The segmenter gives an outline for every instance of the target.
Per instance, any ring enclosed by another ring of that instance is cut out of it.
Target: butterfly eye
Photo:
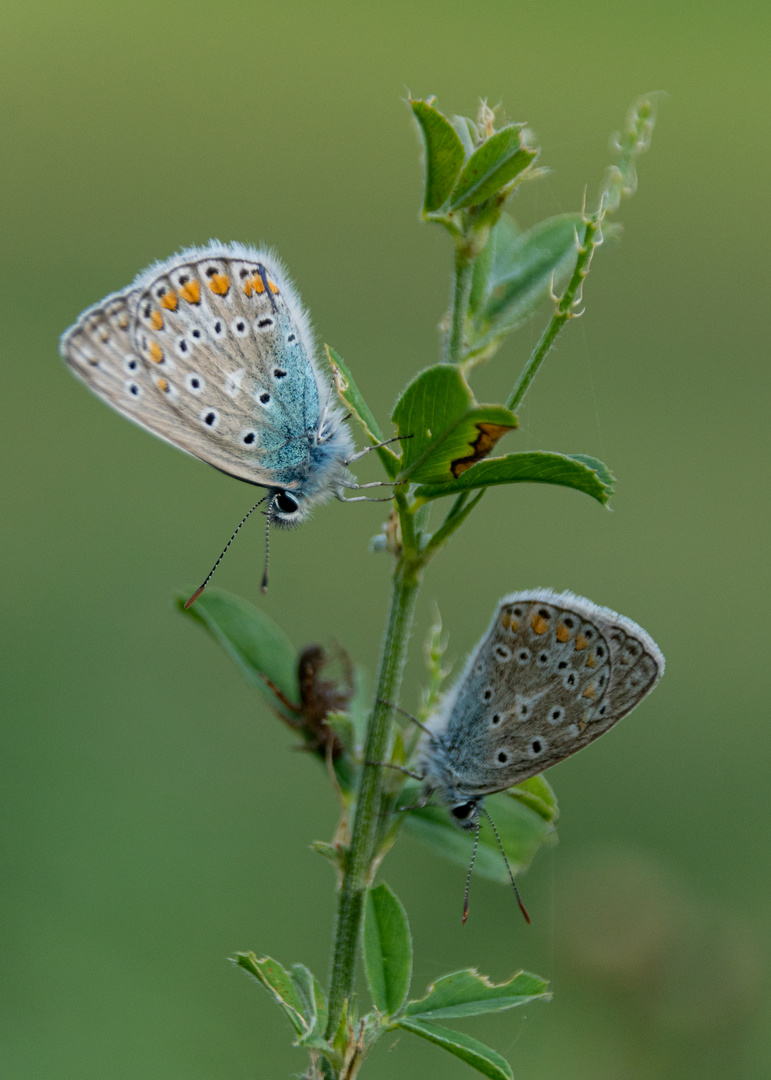
[[[466,820],[472,813],[474,809],[474,803],[465,803],[460,805],[456,806],[451,809],[451,813],[457,820]]]
[[[292,496],[285,492],[281,492],[275,497],[274,504],[281,513],[289,515],[294,514],[298,509],[298,503]]]

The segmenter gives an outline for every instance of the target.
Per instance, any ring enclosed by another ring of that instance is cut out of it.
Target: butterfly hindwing
[[[212,244],[208,249],[194,249],[146,271],[133,286],[88,310],[62,340],[62,351],[69,365],[94,391],[121,412],[154,433],[225,472],[251,483],[292,488],[301,484],[308,457],[308,435],[318,431],[320,416],[319,392],[307,322],[289,284],[277,266],[271,266],[252,250]]]
[[[471,797],[507,788],[570,756],[600,736],[628,712],[651,690],[664,670],[663,656],[648,634],[629,619],[569,593],[557,594],[547,590],[535,590],[510,595],[501,602],[490,628],[470,660],[449,701],[442,738],[447,762],[460,788]]]

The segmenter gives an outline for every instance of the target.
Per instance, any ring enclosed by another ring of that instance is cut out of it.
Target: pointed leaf
[[[411,1032],[429,1041],[451,1053],[491,1080],[513,1080],[513,1075],[510,1067],[504,1058],[495,1051],[479,1041],[465,1034],[426,1021],[408,1018],[403,1018],[395,1022],[395,1026]]]
[[[258,959],[253,952],[236,954],[235,962],[258,980],[272,995],[277,1004],[283,1009],[299,1037],[309,1034],[310,1026],[305,1015],[305,1004],[290,974],[276,961],[269,957]]]
[[[437,210],[445,203],[453,188],[465,158],[464,148],[456,131],[448,119],[429,103],[421,100],[411,100],[410,105],[419,124],[425,141],[425,155],[426,175],[425,180],[424,213],[429,213]]]
[[[318,981],[305,965],[297,964],[291,968],[291,975],[292,981],[304,1005],[304,1016],[306,1021],[307,1031],[296,1041],[296,1045],[323,1048],[327,1046],[324,1036],[328,1017],[326,997],[323,989]]]
[[[477,136],[477,128],[475,122],[469,118],[458,115],[451,116],[451,122],[461,141],[467,158],[471,156],[475,149]]]
[[[403,1015],[428,1020],[456,1018],[502,1011],[525,1004],[537,999],[548,1000],[551,996],[547,991],[548,982],[535,975],[521,971],[505,983],[495,984],[474,970],[469,969],[450,974],[439,979],[430,987],[424,999],[408,1002]]]
[[[268,700],[273,708],[282,709],[281,703],[262,676],[266,676],[291,702],[300,702],[297,672],[297,652],[282,630],[262,611],[248,602],[219,590],[208,588],[187,611],[183,610],[186,597],[178,597],[178,605],[184,614],[204,626],[234,660],[249,680]]]
[[[373,445],[384,442],[384,436],[375,418],[357,387],[350,370],[336,351],[330,345],[325,345],[326,354],[334,377],[337,394],[364,431],[367,437]],[[399,468],[399,458],[390,447],[379,446],[376,451],[389,476],[394,478]]]
[[[510,216],[503,215],[493,229],[487,247],[487,266],[475,266],[475,280],[472,289],[471,325],[469,335],[469,351],[471,355],[483,351],[498,338],[522,324],[549,295],[553,282],[562,279],[573,270],[577,253],[576,237],[583,239],[585,224],[581,214],[565,214],[541,222],[525,233],[520,233]]]
[[[530,780],[509,790],[487,797],[486,806],[497,829],[512,871],[515,875],[528,867],[541,846],[556,840],[557,801],[543,777],[537,789],[543,798],[534,799]],[[460,829],[443,806],[433,805],[415,809],[405,814],[404,827],[409,834],[430,846],[434,852],[467,869],[470,863],[474,842],[474,833]],[[483,819],[474,873],[509,886],[508,872],[493,832]],[[407,784],[401,799],[401,806],[413,806],[418,790]],[[551,805],[545,794],[547,790],[551,793]]]
[[[516,416],[502,406],[477,404],[462,372],[455,366],[440,364],[422,371],[408,386],[394,408],[392,418],[400,434],[412,436],[404,443],[400,478],[414,482],[453,484],[454,479],[490,453],[501,436],[518,425]]]
[[[512,181],[535,160],[538,151],[522,144],[522,125],[510,125],[494,133],[477,148],[465,164],[450,197],[449,210],[455,210],[479,204],[494,195]]]
[[[572,488],[591,496],[603,505],[607,504],[613,492],[614,477],[602,462],[586,455],[566,455],[541,451],[512,454],[480,461],[452,480],[442,483],[429,483],[417,488],[416,494],[420,499],[428,500],[487,486],[525,482],[553,484]]]
[[[363,940],[364,964],[373,1003],[381,1014],[392,1015],[400,1009],[409,991],[412,968],[412,943],[406,914],[399,900],[386,884],[382,883],[375,888],[368,890],[365,905]]]

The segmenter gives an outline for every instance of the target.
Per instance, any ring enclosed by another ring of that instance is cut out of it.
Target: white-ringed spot
[[[232,332],[236,337],[243,338],[247,336],[249,332],[249,326],[245,318],[240,317],[231,321],[230,326]]]
[[[502,663],[506,663],[510,661],[512,654],[511,649],[507,646],[499,643],[494,646],[493,653],[497,660]]]
[[[133,354],[130,353],[125,355],[123,362],[123,367],[126,372],[130,374],[138,370],[140,366],[138,358]]]
[[[549,710],[548,719],[549,723],[555,725],[560,723],[564,717],[566,711],[560,706],[556,706]]]
[[[128,396],[137,400],[142,397],[143,389],[137,382],[129,379],[124,384],[124,391]]]
[[[272,329],[274,325],[274,320],[272,316],[263,315],[257,318],[254,322],[254,330],[259,333],[264,333]]]
[[[530,663],[532,657],[530,652],[527,648],[522,648],[516,652],[516,660],[519,665],[523,667]]]
[[[238,440],[240,443],[246,446],[254,446],[257,441],[257,434],[255,430],[251,429],[247,429],[239,433]]]
[[[270,404],[271,398],[270,394],[266,391],[260,391],[255,395],[256,399],[263,407],[267,408]]]
[[[219,318],[215,318],[210,323],[208,327],[209,333],[213,340],[220,340],[227,335],[227,330],[224,321]]]
[[[531,740],[528,746],[528,754],[531,758],[535,758],[541,755],[547,748],[547,743],[540,735]]]
[[[219,424],[219,414],[214,408],[205,408],[199,415],[199,419],[204,426],[215,431]]]
[[[203,393],[205,389],[205,383],[201,376],[195,373],[188,373],[185,377],[184,383],[187,390],[192,394],[199,395]]]

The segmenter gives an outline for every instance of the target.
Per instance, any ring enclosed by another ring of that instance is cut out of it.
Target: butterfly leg
[[[403,766],[394,763],[384,762],[377,762],[369,760],[365,760],[363,764],[371,766],[378,766],[386,768],[391,768],[419,781],[423,781],[425,778],[424,774],[418,773]]]
[[[354,454],[343,463],[347,466],[363,457],[371,451],[385,446],[396,441],[412,438],[412,434],[396,436],[379,443],[373,444]]]

